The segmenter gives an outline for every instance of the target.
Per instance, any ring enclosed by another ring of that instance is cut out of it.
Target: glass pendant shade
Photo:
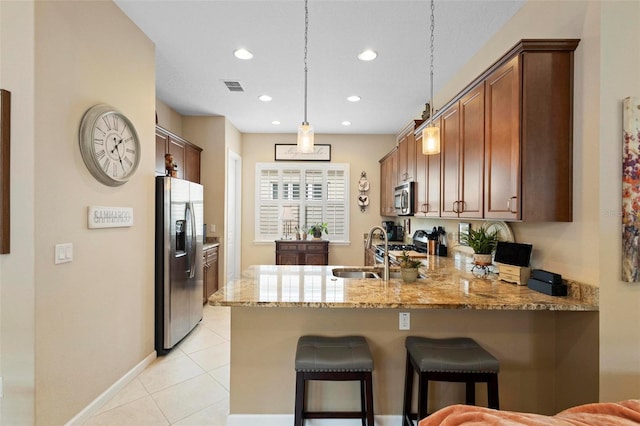
[[[312,126],[309,123],[305,122],[300,125],[298,129],[297,142],[297,151],[303,153],[314,153],[314,131]]]
[[[440,129],[432,124],[427,127],[423,129],[422,136],[422,154],[426,155],[440,154]]]

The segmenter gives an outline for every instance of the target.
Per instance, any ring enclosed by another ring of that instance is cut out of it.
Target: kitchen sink
[[[347,278],[366,279],[371,278],[378,279],[382,277],[370,269],[346,268],[333,268],[332,271],[333,276],[343,278]]]

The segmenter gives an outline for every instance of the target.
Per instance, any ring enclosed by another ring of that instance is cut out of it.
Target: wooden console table
[[[328,265],[328,251],[329,241],[325,240],[276,240],[276,265]]]

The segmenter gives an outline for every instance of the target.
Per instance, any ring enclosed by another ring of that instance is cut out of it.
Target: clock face
[[[135,172],[139,163],[140,153],[140,146],[137,134],[133,125],[125,116],[107,105],[96,105],[88,110],[83,118],[80,129],[80,146],[83,159],[92,175],[101,182],[110,186],[116,186],[125,183]]]

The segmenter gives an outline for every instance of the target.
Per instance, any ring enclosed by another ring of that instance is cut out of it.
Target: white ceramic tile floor
[[[194,426],[226,426],[229,403],[230,325],[230,308],[205,305],[201,323],[176,347],[167,355],[159,357],[122,390],[103,406],[97,414],[86,421],[83,426],[152,426],[159,425]]]

